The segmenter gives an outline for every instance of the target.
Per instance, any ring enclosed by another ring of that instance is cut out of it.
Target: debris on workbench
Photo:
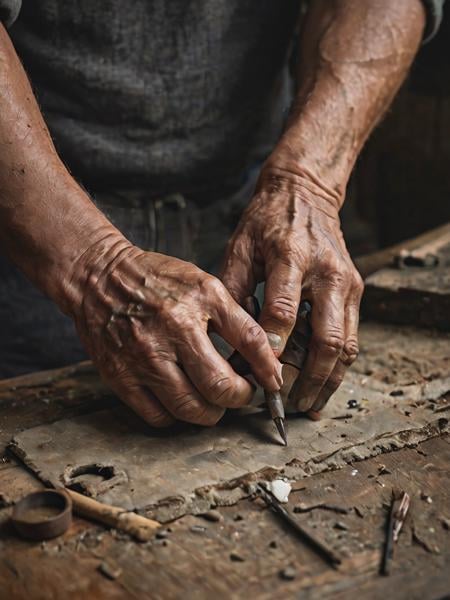
[[[430,535],[434,535],[434,530],[430,530],[426,531],[418,528],[415,524],[412,529],[413,537],[413,541],[419,545],[425,550],[430,553],[435,554],[440,554],[440,549],[434,541],[430,539]]]
[[[103,561],[98,567],[98,571],[107,578],[111,580],[115,580],[120,577],[122,573],[122,569],[118,566],[108,561]]]
[[[393,553],[394,545],[398,540],[399,535],[402,528],[408,512],[410,504],[410,496],[405,492],[394,492],[393,490],[386,532],[386,537],[380,573],[384,575],[389,575],[391,562],[393,557]]]
[[[289,566],[284,568],[279,571],[279,577],[284,580],[289,581],[293,580],[297,577],[297,572],[295,568],[291,566]]]
[[[441,523],[444,529],[450,531],[450,519],[449,519],[445,517],[441,517]]]
[[[213,522],[218,522],[223,520],[223,516],[222,515],[219,511],[212,509],[208,511],[199,515],[201,517],[208,521]]]
[[[234,504],[248,493],[241,481],[247,473],[256,474],[269,467],[280,472],[263,478],[282,477],[292,479],[316,473],[329,467],[338,468],[353,460],[360,460],[395,446],[414,445],[433,434],[437,415],[414,409],[409,420],[387,400],[386,393],[400,385],[387,387],[377,380],[378,389],[367,383],[365,392],[361,391],[361,381],[366,375],[350,372],[334,403],[327,408],[326,418],[316,424],[307,424],[303,418],[290,420],[291,443],[287,449],[269,445],[266,438],[272,428],[256,412],[240,421],[233,416],[222,427],[217,441],[211,432],[200,430],[186,455],[186,435],[165,438],[162,445],[160,434],[144,435],[122,419],[120,408],[109,411],[100,411],[44,426],[39,426],[16,435],[11,449],[47,481],[58,483],[66,475],[89,483],[96,497],[128,511],[141,509],[145,515],[161,522],[168,522],[186,513],[199,514],[207,512],[211,506],[223,505],[222,499]],[[93,464],[111,468],[122,478],[92,477],[85,468]],[[365,410],[370,408],[370,415],[346,408],[348,399],[356,399]],[[399,400],[403,407],[413,400],[428,396],[428,392],[417,392],[406,400],[406,395]],[[50,436],[58,452],[51,451],[45,442]],[[119,449],[114,441],[120,435],[126,450]],[[98,436],[87,436],[85,432],[93,430],[100,432]],[[201,495],[197,490],[208,490]],[[347,418],[351,426],[344,425]],[[178,476],[172,476],[172,468]],[[312,438],[308,432],[315,431]]]
[[[244,556],[236,551],[232,551],[229,556],[231,561],[236,562],[245,562],[245,560],[246,560]]]
[[[165,529],[164,529],[156,532],[155,537],[158,539],[166,539],[168,536],[168,531]]]
[[[390,396],[396,397],[397,396],[402,396],[404,394],[403,390],[399,389],[395,389],[390,392]]]
[[[380,475],[391,474],[391,472],[384,464],[380,464],[378,467],[378,474]]]
[[[270,508],[283,519],[284,522],[289,525],[294,532],[304,541],[308,543],[322,558],[335,568],[341,563],[341,559],[339,555],[309,526],[296,520],[293,516],[277,499],[274,495],[269,492],[262,485],[258,485],[258,491],[259,495]]]
[[[349,409],[354,409],[359,407],[359,403],[358,400],[354,399],[351,399],[347,401],[347,405]]]
[[[190,528],[191,533],[202,534],[206,531],[206,527],[198,525],[192,525]]]
[[[299,503],[294,506],[293,511],[295,513],[302,513],[309,512],[316,509],[321,509],[325,510],[339,513],[344,514],[348,514],[349,510],[348,508],[326,503],[319,503],[311,505],[307,505],[303,503]]]
[[[426,503],[431,504],[433,503],[433,499],[429,495],[422,491],[420,495],[421,499],[426,502]]]
[[[362,509],[362,508],[358,506],[354,506],[353,509],[354,507],[355,514],[361,518],[363,518],[365,517],[365,513]]]
[[[444,405],[438,407],[434,406],[433,411],[434,409],[434,413],[438,413],[442,412],[447,411],[450,409],[450,403],[448,403]]]
[[[279,502],[284,503],[288,503],[289,495],[292,489],[292,487],[290,483],[282,479],[276,479],[269,482],[264,483],[265,487]]]
[[[357,475],[359,473],[358,469],[354,468],[356,469],[352,469],[351,473],[351,477],[352,475],[353,477]]]
[[[336,529],[343,530],[341,531],[346,531],[349,529],[347,525],[341,521],[336,521],[333,526]]]

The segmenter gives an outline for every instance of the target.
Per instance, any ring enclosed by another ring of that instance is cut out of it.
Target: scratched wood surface
[[[273,597],[278,594],[291,597],[301,594],[301,598],[444,598],[450,589],[450,532],[446,529],[450,520],[449,439],[444,435],[410,448],[382,454],[335,471],[314,475],[297,482],[290,499],[291,508],[300,504],[305,508],[323,500],[349,509],[348,515],[317,509],[296,516],[309,522],[345,557],[342,570],[332,570],[256,500],[242,500],[233,506],[220,508],[221,521],[211,522],[199,516],[188,515],[165,525],[166,533],[144,546],[125,537],[78,518],[64,537],[42,544],[25,542],[15,536],[8,523],[12,503],[40,484],[11,457],[4,454],[0,464],[0,494],[4,507],[0,511],[0,597],[15,599],[28,598],[211,598]],[[354,368],[384,386],[392,386],[393,397],[406,388],[414,396],[429,386],[441,404],[430,409],[442,409],[442,420],[448,417],[445,407],[448,400],[446,383],[449,372],[448,334],[365,323],[362,327],[362,356]],[[89,364],[79,367],[0,382],[0,443],[4,446],[19,430],[118,404],[99,382]],[[413,510],[398,546],[392,575],[388,578],[377,575],[389,496],[393,487],[401,487],[413,493]]]
[[[317,509],[296,516],[312,525],[343,557],[342,569],[336,571],[327,566],[274,515],[257,500],[244,500],[233,506],[220,509],[221,521],[211,522],[201,517],[186,516],[168,525],[162,536],[146,544],[139,544],[78,519],[62,538],[43,543],[30,543],[17,539],[6,521],[9,509],[2,510],[0,566],[0,586],[3,598],[106,598],[273,598],[275,594],[287,597],[318,598],[359,598],[434,599],[446,597],[450,588],[450,532],[446,529],[450,515],[449,439],[445,437],[426,441],[415,449],[406,449],[363,461],[340,470],[316,475],[296,486],[290,497],[290,508],[312,506],[322,501],[349,509],[348,515]],[[412,509],[396,550],[391,577],[377,575],[383,541],[383,529],[392,487],[400,487],[412,493]],[[105,566],[116,578],[111,580],[103,574]],[[2,469],[2,481],[15,466]],[[21,481],[23,490],[32,482]]]

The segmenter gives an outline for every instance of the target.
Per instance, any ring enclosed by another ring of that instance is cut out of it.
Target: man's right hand
[[[250,365],[255,378],[268,390],[278,390],[281,383],[281,366],[269,345],[265,331],[234,300],[219,280],[189,263],[164,255],[142,251],[123,240],[91,249],[75,264],[71,284],[79,288],[78,299],[69,309],[82,340],[104,380],[122,400],[152,426],[167,426],[176,419],[203,425],[213,425],[220,419],[226,408],[243,406],[251,400],[253,389],[246,379],[240,377],[216,350],[207,334],[209,328],[214,330],[243,355]]]

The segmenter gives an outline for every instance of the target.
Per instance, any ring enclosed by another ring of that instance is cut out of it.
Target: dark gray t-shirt
[[[58,150],[73,174],[92,192],[124,188],[142,190],[150,196],[179,192],[203,196],[236,187],[251,164],[263,158],[279,135],[288,102],[283,86],[286,63],[298,19],[300,0],[96,0],[0,0],[0,15],[9,26],[11,37],[29,75]],[[429,10],[429,32],[437,27],[443,0],[426,2]]]

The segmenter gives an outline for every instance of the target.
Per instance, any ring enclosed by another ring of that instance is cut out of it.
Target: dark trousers
[[[127,193],[95,197],[96,203],[114,224],[132,243],[146,250],[160,252],[194,262],[207,271],[217,274],[225,245],[236,225],[243,209],[250,199],[256,176],[256,170],[240,190],[227,198],[223,198],[203,208],[179,195],[153,200],[149,200],[137,193]],[[57,306],[29,282],[25,277],[8,259],[0,254],[0,379],[35,371],[60,367],[88,358],[80,343],[72,321],[58,310]]]

